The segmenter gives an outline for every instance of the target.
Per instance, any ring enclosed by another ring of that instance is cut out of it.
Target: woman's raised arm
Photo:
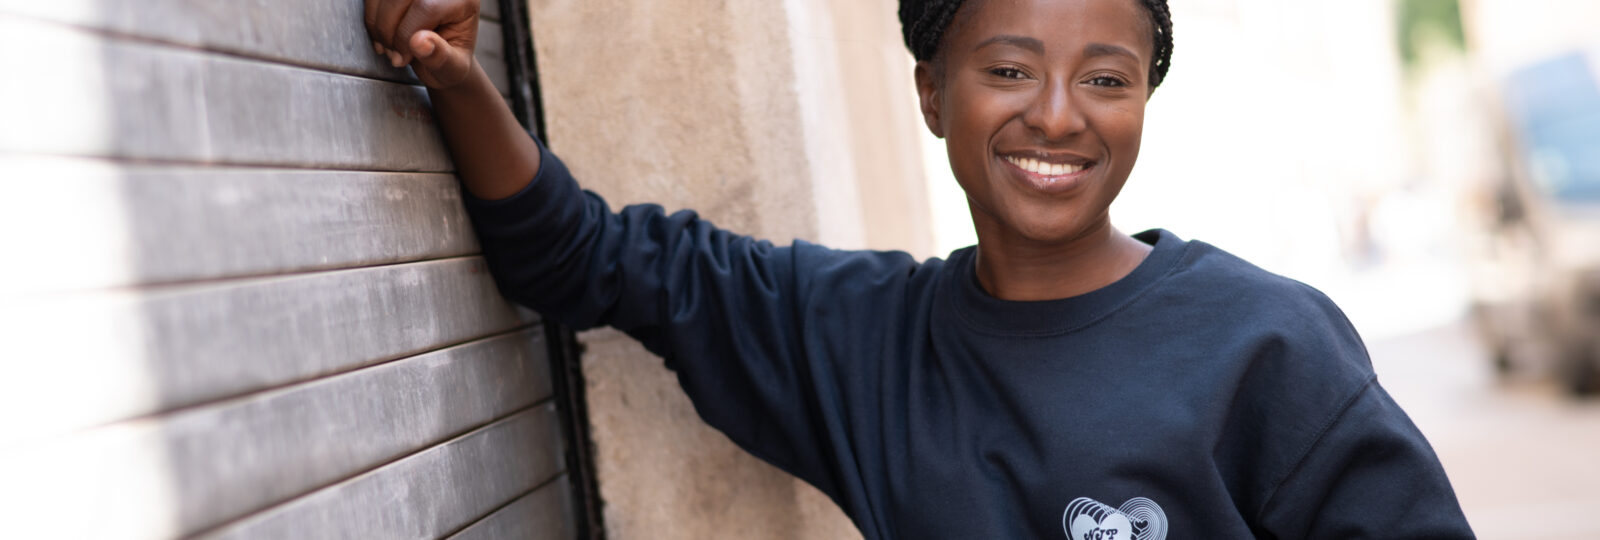
[[[540,165],[540,149],[516,119],[473,56],[478,26],[479,0],[365,0],[365,22],[377,54],[385,54],[396,67],[409,63],[430,94],[436,117],[463,184],[472,195],[485,200],[505,199],[521,190],[535,177]]]

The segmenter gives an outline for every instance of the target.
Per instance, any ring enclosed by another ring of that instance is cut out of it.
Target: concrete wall
[[[535,0],[531,8],[550,143],[583,182],[615,205],[652,201],[671,209],[692,208],[722,227],[784,243],[798,237],[839,247],[894,248],[928,256],[927,212],[915,132],[918,128],[908,56],[899,45],[894,1],[705,2],[696,0]],[[584,365],[606,526],[612,538],[843,538],[857,534],[842,513],[817,491],[744,453],[698,419],[670,372],[642,348],[616,332],[586,333]]]
[[[0,535],[12,538],[415,538],[574,537],[563,451],[543,337],[535,317],[500,299],[480,257],[424,93],[408,71],[387,67],[370,49],[359,2],[314,0],[0,1],[0,246],[0,322],[5,372],[0,383]],[[509,91],[497,19],[485,20],[479,61]]]

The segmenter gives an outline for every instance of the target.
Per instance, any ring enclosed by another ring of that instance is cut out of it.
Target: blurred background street
[[[1381,381],[1427,435],[1441,457],[1466,513],[1481,539],[1600,539],[1600,521],[1593,518],[1600,509],[1600,400],[1573,400],[1551,381],[1497,381],[1486,352],[1467,325],[1455,322],[1408,335],[1368,341]]]

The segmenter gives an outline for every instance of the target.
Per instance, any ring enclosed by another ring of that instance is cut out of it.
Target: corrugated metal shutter
[[[423,91],[407,71],[389,68],[369,49],[358,0],[0,1],[0,280],[0,537],[161,538],[191,536],[238,538],[572,538],[579,528],[544,333],[536,315],[504,303],[484,269]],[[528,99],[505,64],[497,2],[488,0],[478,56],[505,95]]]

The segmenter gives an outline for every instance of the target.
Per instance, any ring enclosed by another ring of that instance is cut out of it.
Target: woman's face
[[[945,139],[953,172],[967,194],[980,239],[999,234],[1035,242],[1060,243],[1109,225],[1108,209],[1131,172],[1140,147],[1143,115],[1149,93],[1148,72],[1153,47],[1144,8],[1134,0],[970,0],[942,40],[942,70],[925,61],[917,66],[917,82],[925,119],[933,133]]]

